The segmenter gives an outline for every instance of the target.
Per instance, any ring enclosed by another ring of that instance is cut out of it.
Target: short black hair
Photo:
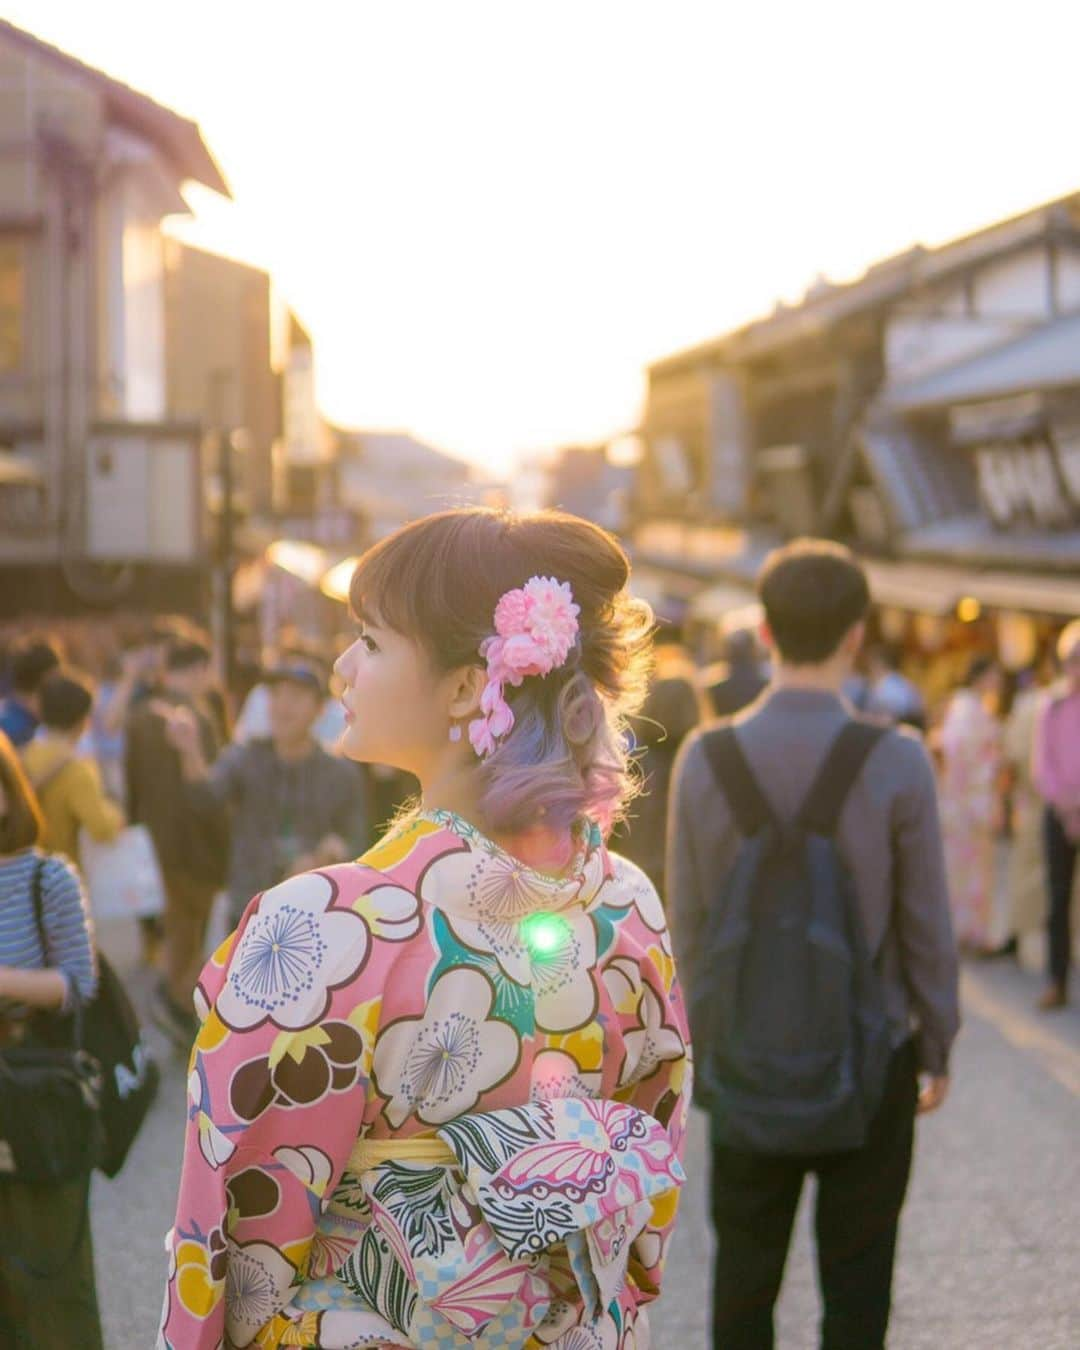
[[[848,631],[865,616],[871,600],[866,573],[848,548],[826,540],[805,538],[797,540],[769,554],[758,578],[758,592],[772,638],[782,660],[793,665],[820,664],[834,655]]]
[[[61,655],[56,645],[51,639],[39,636],[25,638],[13,644],[10,659],[10,672],[13,690],[18,694],[31,695],[36,694],[44,676],[61,665]]]
[[[189,638],[205,642],[205,634],[196,624],[180,615],[167,615],[154,618],[144,632],[143,645],[164,645],[175,639]]]
[[[164,663],[167,670],[175,671],[186,670],[198,665],[207,664],[212,660],[212,652],[210,646],[196,637],[182,637],[172,636],[166,646]]]
[[[93,707],[94,688],[89,678],[82,673],[71,668],[61,668],[48,674],[42,682],[40,688],[41,720],[46,729],[69,732],[79,726],[89,715]]]
[[[998,667],[998,662],[992,657],[988,655],[978,655],[971,660],[966,668],[962,682],[962,687],[972,688],[986,675]]]

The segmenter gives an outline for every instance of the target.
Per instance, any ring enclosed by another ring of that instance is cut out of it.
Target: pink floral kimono
[[[645,1304],[656,1297],[675,1213],[691,1074],[685,1015],[659,896],[640,870],[605,850],[596,827],[581,830],[573,863],[559,878],[531,869],[450,813],[418,815],[356,863],[300,875],[253,899],[238,929],[207,964],[196,995],[202,1024],[190,1065],[188,1127],[158,1350],[216,1350],[220,1347],[459,1347],[463,1350],[643,1350],[649,1343]]]
[[[940,804],[949,889],[957,938],[964,945],[982,949],[990,945],[996,877],[995,842],[995,815],[998,798],[998,783],[1003,763],[1002,727],[972,690],[961,689],[951,698],[942,727],[943,767],[940,786]]]

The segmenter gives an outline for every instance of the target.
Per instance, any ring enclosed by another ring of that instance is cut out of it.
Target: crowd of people
[[[159,908],[137,920],[142,962],[155,972],[149,1012],[180,1053],[187,1054],[199,1029],[192,998],[204,963],[214,900],[224,891],[225,927],[234,926],[249,898],[298,871],[359,857],[373,840],[375,799],[370,772],[336,755],[341,703],[330,695],[328,666],[316,646],[296,640],[268,659],[260,680],[248,693],[233,725],[228,701],[215,676],[215,655],[207,635],[189,620],[156,620],[108,649],[87,649],[104,673],[99,681],[71,661],[62,639],[40,631],[16,635],[5,656],[6,690],[0,706],[0,774],[6,825],[0,847],[0,996],[3,1000],[2,1044],[17,1043],[33,1033],[34,1013],[70,1011],[76,1000],[87,1003],[95,994],[93,913],[87,901],[84,870],[94,847],[119,847],[130,825],[148,833],[162,882]],[[100,1346],[89,1224],[84,1223],[72,1261],[46,1281],[21,1273],[19,1264],[1,1263],[0,1328],[22,1327],[34,1309],[36,1345]],[[87,1197],[84,1183],[32,1189],[21,1202],[17,1185],[0,1186],[0,1202],[9,1205],[22,1256],[52,1250],[58,1233],[74,1229]],[[44,923],[41,942],[27,916],[37,887]],[[404,795],[408,785],[397,775],[393,786]]]
[[[127,642],[101,683],[68,661],[60,639],[35,632],[13,641],[7,659],[9,691],[0,706],[0,728],[18,752],[44,818],[43,847],[81,865],[82,838],[109,844],[129,825],[141,825],[149,832],[163,879],[164,911],[141,921],[143,959],[162,971],[154,1002],[154,1019],[184,1049],[197,1029],[191,1002],[215,897],[227,891],[227,926],[233,926],[250,897],[294,872],[359,856],[370,843],[375,822],[368,773],[336,755],[342,724],[340,702],[330,695],[328,665],[317,644],[296,640],[268,658],[259,680],[246,694],[235,720],[215,673],[218,664],[207,634],[185,619],[157,620]]]
[[[802,540],[772,555],[759,580],[764,629],[731,633],[726,665],[701,670],[684,647],[656,638],[647,608],[632,598],[626,554],[604,530],[573,517],[458,510],[407,525],[360,560],[350,599],[362,631],[343,654],[285,633],[234,711],[207,635],[185,619],[158,620],[95,656],[96,680],[49,634],[21,633],[8,646],[0,734],[0,1051],[95,995],[94,931],[82,876],[93,848],[119,847],[134,828],[149,838],[161,881],[161,911],[138,917],[141,960],[155,972],[150,1014],[191,1065],[187,1131],[160,1344],[178,1350],[233,1344],[411,1346],[485,1335],[494,1348],[648,1345],[647,1319],[673,1226],[690,1093],[711,1118],[711,1216],[716,1235],[713,1347],[766,1347],[800,1189],[816,1174],[824,1345],[881,1347],[888,1324],[896,1233],[911,1164],[915,1117],[945,1102],[958,1010],[957,950],[1004,955],[1039,922],[1047,928],[1046,1011],[1068,1001],[1071,892],[1080,832],[1080,620],[1060,634],[1056,682],[1043,687],[1029,671],[1008,691],[1001,666],[982,656],[939,710],[884,645],[865,646],[870,597],[863,568],[838,545]],[[0,1182],[0,1214],[23,1259],[66,1242],[74,1255],[48,1279],[0,1258],[0,1326],[34,1347],[100,1346],[85,1179],[59,1188]],[[218,902],[228,937],[210,956],[207,935]],[[1002,876],[1011,898],[1006,916],[995,907]]]
[[[1037,1005],[1047,1012],[1066,1006],[1073,943],[1071,913],[1080,822],[1080,620],[1064,627],[1047,662],[1010,675],[992,655],[974,654],[954,691],[932,713],[916,681],[900,671],[896,652],[877,644],[862,652],[840,692],[851,709],[866,719],[923,732],[935,767],[954,929],[962,951],[983,958],[1016,957],[1023,936],[1045,933],[1047,979]],[[729,635],[726,663],[697,667],[687,649],[669,642],[658,649],[656,675],[644,707],[632,724],[646,790],[616,834],[617,847],[643,867],[665,895],[664,836],[672,764],[682,742],[697,725],[738,714],[753,705],[770,683],[770,663],[755,632],[739,628]]]

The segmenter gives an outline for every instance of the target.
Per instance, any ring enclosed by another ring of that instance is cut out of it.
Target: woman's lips
[[[343,704],[346,724],[351,725],[355,720],[355,715],[349,707]]]

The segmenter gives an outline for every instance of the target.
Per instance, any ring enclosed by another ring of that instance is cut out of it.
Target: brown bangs
[[[359,561],[350,585],[350,605],[357,619],[388,628],[424,645],[436,665],[447,670],[479,659],[479,645],[492,629],[495,605],[504,591],[524,583],[530,574],[510,540],[509,516],[487,509],[445,511],[407,524],[369,550]]]
[[[478,662],[480,645],[493,631],[495,607],[502,595],[540,574],[568,582],[581,609],[582,643],[586,670],[599,686],[615,694],[623,685],[624,658],[613,649],[628,635],[624,626],[613,622],[617,597],[623,595],[629,574],[629,563],[619,544],[599,526],[555,510],[520,516],[510,512],[478,507],[445,511],[407,524],[369,550],[358,562],[350,587],[350,603],[355,617],[393,630],[423,645],[437,669],[447,670]]]

